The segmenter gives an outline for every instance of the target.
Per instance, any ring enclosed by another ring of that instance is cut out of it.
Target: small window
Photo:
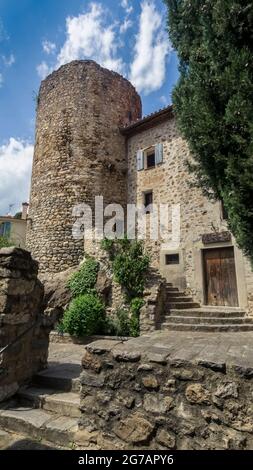
[[[155,155],[155,147],[151,147],[145,151],[145,166],[147,169],[155,167],[156,162]]]
[[[175,265],[179,264],[179,254],[177,253],[175,254],[166,254],[165,257],[165,264],[168,265]]]
[[[153,193],[151,190],[150,192],[144,193],[144,203],[145,207],[146,207],[153,203]]]
[[[151,191],[144,193],[144,204],[145,208],[146,208],[151,205],[153,204],[153,192]],[[146,211],[147,214],[151,212],[149,209],[148,211]]]
[[[150,168],[155,166],[155,153],[153,152],[154,153],[147,154],[147,168]]]

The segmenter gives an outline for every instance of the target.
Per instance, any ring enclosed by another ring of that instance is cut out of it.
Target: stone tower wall
[[[95,195],[103,195],[105,204],[111,203],[126,204],[127,196],[127,170],[125,140],[119,131],[119,127],[139,118],[141,114],[141,100],[132,85],[125,79],[116,73],[104,69],[92,61],[75,61],[62,67],[42,82],[38,99],[35,153],[34,158],[27,239],[27,245],[35,259],[39,261],[41,272],[59,272],[78,264],[83,256],[84,245],[83,240],[75,240],[72,236],[72,227],[75,219],[72,215],[73,206],[82,203],[87,203],[93,208]]]

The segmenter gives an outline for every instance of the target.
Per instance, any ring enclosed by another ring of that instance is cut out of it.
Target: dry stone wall
[[[82,362],[83,370],[81,377],[81,414],[80,425],[99,447],[105,449],[152,449],[156,450],[179,449],[209,449],[253,449],[253,411],[252,407],[253,379],[252,369],[240,367],[227,367],[222,361],[217,363],[205,361],[195,364],[183,359],[167,360],[165,351],[155,345],[148,354],[148,347],[145,355],[145,342],[148,346],[149,339],[146,335],[139,339],[131,340],[125,343],[106,340],[97,341],[87,346]]]
[[[43,287],[37,277],[38,267],[38,263],[32,259],[30,253],[24,250],[16,248],[5,248],[0,251],[0,350],[11,343],[31,326],[37,323],[37,326],[24,335],[17,343],[0,354],[0,401],[4,400],[15,393],[21,384],[30,379],[34,373],[47,366],[47,361],[49,337],[49,329],[42,324],[43,305]]]
[[[83,240],[75,240],[72,236],[72,227],[76,217],[72,215],[73,206],[86,202],[94,211],[94,197],[103,195],[105,204],[116,203],[126,206],[126,177],[127,169],[125,141],[118,128],[139,118],[141,114],[141,101],[133,86],[125,79],[118,74],[102,68],[93,61],[73,61],[54,72],[42,82],[38,98],[38,105],[36,129],[36,137],[27,239],[27,245],[35,258],[40,262],[40,272],[60,272],[78,264],[84,253]]]

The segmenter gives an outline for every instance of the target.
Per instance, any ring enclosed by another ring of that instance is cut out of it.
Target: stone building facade
[[[191,157],[187,144],[178,131],[172,108],[167,108],[121,130],[127,140],[128,168],[128,199],[129,203],[145,204],[145,194],[152,194],[152,202],[158,204],[167,204],[169,208],[169,217],[168,230],[172,231],[172,211],[174,206],[180,210],[180,239],[177,247],[169,248],[161,239],[157,241],[147,239],[146,246],[151,256],[153,266],[160,270],[161,274],[182,291],[187,291],[192,294],[194,298],[202,304],[232,306],[244,308],[253,313],[253,276],[250,264],[237,247],[232,235],[228,232],[226,218],[223,207],[221,202],[213,202],[203,196],[201,190],[193,186],[193,177],[187,169],[187,162]],[[147,168],[147,156],[157,144],[161,144],[163,151],[162,160],[157,164],[151,161],[151,166]],[[142,150],[142,165],[138,170],[137,155]]]
[[[62,67],[42,82],[38,103],[35,155],[34,159],[27,244],[38,261],[42,272],[58,272],[78,264],[84,254],[84,240],[75,240],[72,235],[72,227],[79,214],[73,214],[73,207],[80,203],[88,203],[94,210],[94,197],[100,195],[104,197],[104,205],[112,203],[120,204],[125,208],[127,204],[165,204],[173,211],[176,207],[180,217],[180,235],[175,246],[166,244],[160,239],[154,240],[146,239],[145,244],[155,269],[182,291],[190,293],[200,304],[240,307],[253,314],[253,276],[250,265],[236,246],[234,239],[228,231],[223,208],[220,202],[213,203],[205,198],[200,190],[191,186],[191,177],[185,164],[190,157],[188,146],[178,131],[172,108],[168,108],[141,119],[141,101],[133,86],[119,75],[104,69],[92,61],[75,61]],[[98,244],[85,241],[85,250],[99,254]],[[171,217],[169,217],[168,230],[172,230]],[[148,213],[147,220],[151,219],[152,215]]]

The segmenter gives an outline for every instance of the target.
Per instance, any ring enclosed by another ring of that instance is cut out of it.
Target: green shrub
[[[137,298],[132,299],[130,306],[131,311],[133,315],[139,315],[140,311],[140,310],[144,304],[144,300],[141,298],[139,297],[135,297]]]
[[[131,316],[129,322],[130,336],[134,337],[138,337],[140,334],[140,326],[139,315],[135,314],[131,314],[133,315]]]
[[[121,309],[120,309],[116,312],[115,316],[107,319],[107,327],[106,329],[108,334],[110,334],[118,336],[130,336],[130,327],[129,314],[127,310],[123,308]]]
[[[135,297],[141,296],[143,292],[145,283],[145,274],[149,267],[149,257],[144,254],[142,242],[121,240],[118,251],[113,261],[113,270],[115,279],[120,285],[126,289],[128,299]]]
[[[140,332],[139,323],[139,311],[130,312],[126,309],[122,308],[117,311],[114,317],[110,317],[106,319],[106,333],[110,335],[121,336],[131,336],[135,337],[139,336]],[[142,299],[137,299],[140,300]],[[142,303],[143,305],[143,300]]]
[[[68,283],[68,287],[69,287],[74,297],[87,293],[94,293],[94,288],[96,283],[98,270],[99,270],[99,263],[92,258],[88,258],[81,266],[77,272],[72,275]]]
[[[115,251],[115,241],[111,239],[105,238],[100,242],[101,249],[105,250],[108,254],[111,261],[113,259]]]
[[[105,307],[101,300],[96,295],[88,293],[88,294],[81,295],[72,300],[67,310],[65,311],[62,322],[63,326],[63,330],[71,335],[77,336],[81,336],[97,334],[101,334],[104,332],[105,322]]]
[[[0,236],[0,249],[2,248],[14,246],[14,242],[13,244],[9,238],[4,236]]]

